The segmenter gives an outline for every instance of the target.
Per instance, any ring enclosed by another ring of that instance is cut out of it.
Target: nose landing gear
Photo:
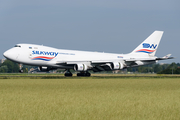
[[[19,69],[20,67],[19,72],[19,73],[23,73],[23,69],[21,68],[23,68],[23,64],[19,64]]]

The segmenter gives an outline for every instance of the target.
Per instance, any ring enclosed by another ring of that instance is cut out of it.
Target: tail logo
[[[150,50],[146,48],[156,49],[157,45],[156,43],[156,45],[154,44],[150,45],[149,43],[144,43],[142,44],[143,48],[144,48],[146,49],[142,49],[135,51],[138,52],[146,53],[150,54],[154,52],[155,51],[157,50]]]
[[[142,46],[143,44],[143,48],[154,48],[154,50],[157,46],[157,44],[155,45],[153,44],[151,45],[147,43],[143,43]]]

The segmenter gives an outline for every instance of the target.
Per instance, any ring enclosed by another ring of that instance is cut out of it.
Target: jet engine
[[[74,70],[77,71],[87,71],[88,68],[86,64],[80,64],[82,63],[74,65]]]
[[[111,65],[112,69],[115,70],[123,69],[124,67],[123,63],[119,62],[113,62]]]

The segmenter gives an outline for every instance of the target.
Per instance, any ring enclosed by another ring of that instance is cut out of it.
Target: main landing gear
[[[92,75],[87,71],[78,73],[77,72],[77,76],[81,76],[90,77]]]
[[[67,77],[72,77],[74,75],[69,71],[71,70],[67,70],[65,74],[63,75]]]
[[[78,75],[76,76],[80,76],[89,77],[92,75],[87,71],[84,71],[76,74]],[[67,70],[64,75],[64,76],[68,77],[72,77],[74,75],[69,71],[71,70]]]

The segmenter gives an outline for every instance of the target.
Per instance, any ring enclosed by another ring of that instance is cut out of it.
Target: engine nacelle
[[[87,71],[88,68],[86,64],[77,64],[74,66],[74,70],[77,71]]]
[[[123,63],[119,62],[113,62],[112,65],[111,65],[113,70],[117,70],[125,68],[124,67]]]

